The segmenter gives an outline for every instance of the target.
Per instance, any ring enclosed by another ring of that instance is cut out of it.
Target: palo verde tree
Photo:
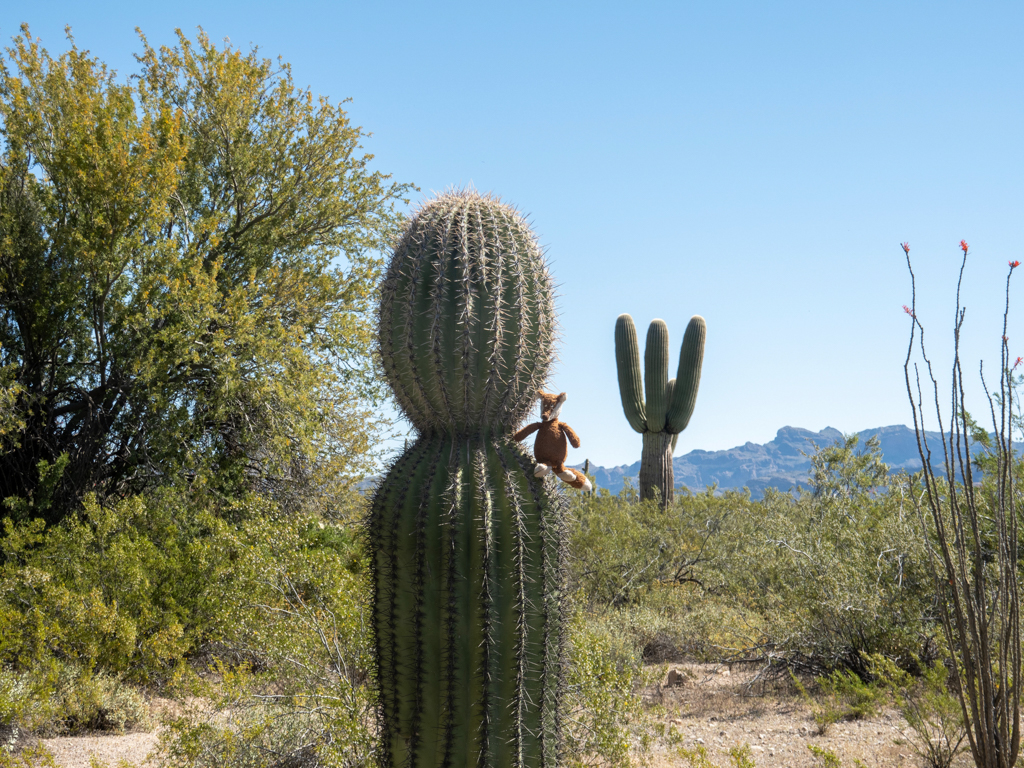
[[[366,135],[340,107],[295,86],[288,65],[210,41],[201,30],[194,41],[178,32],[176,47],[152,48],[143,36],[138,72],[125,80],[75,45],[55,59],[24,28],[0,62],[0,498],[13,510],[54,521],[68,513],[82,493],[123,494],[174,480],[216,485],[222,493],[256,490],[296,504],[310,488],[321,498],[365,466],[376,419],[366,406],[377,392],[373,374],[371,298],[382,266],[378,253],[390,243],[401,218],[394,208],[408,188],[373,170],[359,143]]]

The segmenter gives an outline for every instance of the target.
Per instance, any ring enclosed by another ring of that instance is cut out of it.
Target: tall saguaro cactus
[[[374,596],[373,620],[380,691],[381,763],[390,768],[535,768],[555,768],[559,756],[561,676],[564,629],[562,608],[564,535],[560,494],[533,476],[533,462],[510,436],[531,407],[551,365],[555,324],[552,282],[534,235],[514,208],[473,192],[455,192],[428,201],[414,217],[392,255],[382,287],[377,337],[384,370],[402,410],[419,432],[419,438],[395,462],[374,495],[368,523]]]
[[[616,319],[615,344],[619,387],[624,413],[631,427],[644,436],[639,481],[640,499],[653,499],[657,488],[664,508],[671,504],[674,494],[672,455],[678,436],[687,426],[695,406],[699,385],[707,326],[703,318],[696,315],[691,318],[684,335],[676,377],[668,380],[669,342],[667,326],[663,320],[656,319],[649,325],[644,358],[644,375],[642,383],[638,343],[635,325],[629,314],[622,314]]]

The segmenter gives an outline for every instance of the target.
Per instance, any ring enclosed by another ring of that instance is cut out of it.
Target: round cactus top
[[[535,402],[536,392],[546,380],[552,359],[555,336],[554,290],[544,257],[531,228],[515,208],[491,196],[470,190],[446,192],[426,202],[411,219],[390,259],[382,286],[378,318],[378,344],[385,374],[406,417],[421,431],[468,433],[483,430],[507,430],[517,426]]]

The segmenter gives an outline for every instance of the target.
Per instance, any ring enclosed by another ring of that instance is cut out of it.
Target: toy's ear
[[[554,420],[559,417],[561,408],[567,397],[565,392],[559,394],[552,407],[549,413],[548,420]]]

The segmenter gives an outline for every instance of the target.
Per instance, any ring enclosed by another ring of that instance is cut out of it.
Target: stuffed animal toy
[[[516,441],[520,442],[539,429],[535,442],[534,454],[538,463],[534,471],[534,476],[543,477],[552,472],[571,487],[588,491],[592,490],[592,485],[585,475],[577,470],[565,467],[564,463],[568,455],[567,438],[574,448],[580,448],[581,442],[575,431],[568,425],[558,420],[560,410],[567,397],[565,393],[557,395],[538,391],[541,410],[541,421],[527,425],[513,436]]]

